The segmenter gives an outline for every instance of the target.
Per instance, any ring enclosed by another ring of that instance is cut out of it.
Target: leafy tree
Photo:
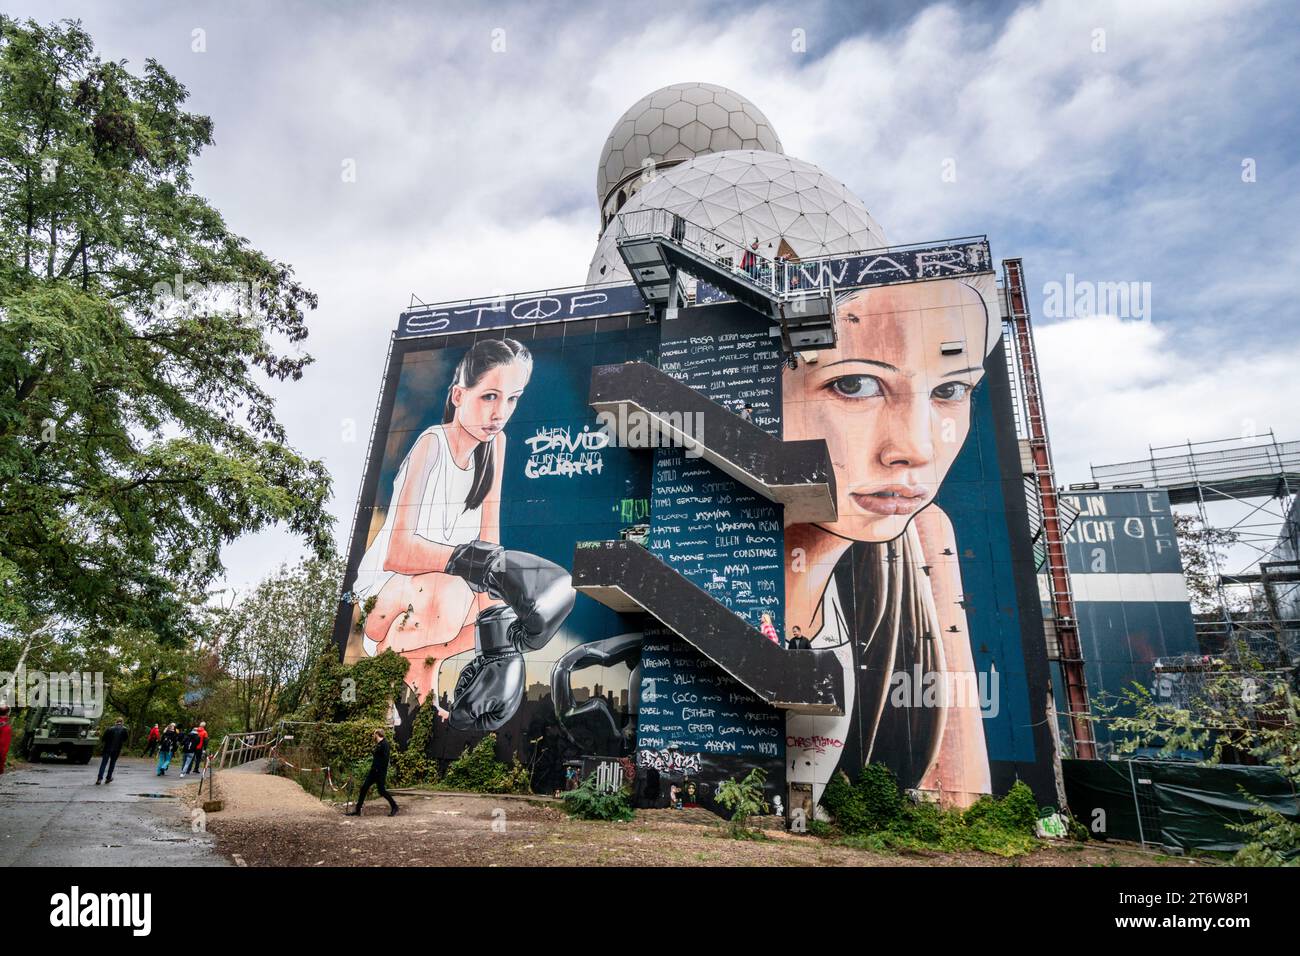
[[[310,558],[293,567],[281,566],[278,572],[264,579],[250,595],[228,610],[216,612],[215,630],[222,671],[232,680],[244,731],[262,728],[297,708],[314,658],[323,650],[333,651],[330,634],[338,604],[338,596],[343,571],[341,560]]]
[[[184,110],[187,90],[152,58],[138,74],[96,55],[90,36],[74,21],[48,25],[0,17],[0,630],[39,631],[53,620],[102,637],[121,627],[152,633],[179,645],[189,640],[195,596],[221,571],[219,548],[243,533],[282,521],[323,556],[330,550],[327,472],[288,445],[264,382],[299,378],[311,359],[299,350],[316,296],[294,279],[292,271],[232,232],[215,209],[192,189],[191,163],[214,138],[210,119]]]
[[[1115,746],[1119,753],[1131,752],[1142,746],[1158,746],[1164,756],[1184,749],[1205,752],[1207,764],[1238,762],[1243,754],[1282,773],[1294,789],[1300,790],[1300,704],[1294,688],[1294,668],[1265,665],[1242,642],[1236,642],[1227,657],[1206,658],[1200,670],[1185,672],[1174,699],[1160,699],[1138,684],[1126,689],[1117,708],[1102,708],[1104,715],[1122,709],[1125,713],[1112,719],[1113,729],[1127,736]],[[1255,865],[1300,861],[1300,822],[1290,820],[1260,803],[1254,809],[1256,820],[1241,827],[1247,842],[1237,862]]]
[[[197,718],[186,714],[181,701],[189,678],[202,672],[203,654],[190,648],[160,641],[150,632],[121,627],[92,640],[76,631],[54,633],[35,644],[22,637],[0,638],[0,670],[12,671],[24,667],[28,678],[40,671],[52,685],[59,675],[71,675],[73,685],[63,687],[61,693],[93,690],[83,682],[102,675],[103,689],[103,724],[111,724],[116,715],[124,718],[132,740],[138,740],[142,731],[153,723]],[[79,698],[88,705],[90,698]]]
[[[152,633],[119,627],[107,639],[88,646],[83,670],[104,673],[106,713],[104,722],[111,725],[114,714],[123,716],[132,741],[138,740],[152,723],[182,720],[182,697],[186,689],[186,678],[195,671],[199,656],[189,649],[158,641]]]
[[[1218,583],[1218,568],[1222,567],[1228,556],[1228,549],[1239,542],[1239,535],[1233,530],[1205,526],[1197,515],[1174,514],[1174,524],[1186,582],[1194,612],[1222,617],[1224,613]]]

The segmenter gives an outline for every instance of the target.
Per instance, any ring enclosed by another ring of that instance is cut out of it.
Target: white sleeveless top
[[[482,525],[482,508],[466,509],[465,502],[475,477],[475,466],[472,457],[468,467],[463,469],[455,463],[445,433],[445,425],[430,426],[419,438],[429,435],[435,446],[428,455],[431,462],[422,495],[414,533],[436,543],[453,546],[474,540],[480,536]],[[367,549],[358,567],[357,575],[351,589],[358,603],[379,592],[395,573],[384,568],[397,510],[408,477],[410,458],[409,452],[397,472],[383,525]],[[441,571],[440,567],[428,571]]]
[[[427,431],[437,443],[436,460],[431,469],[421,500],[415,533],[435,543],[453,546],[475,540],[481,532],[482,518],[481,505],[467,510],[465,503],[477,474],[472,455],[469,464],[464,470],[455,463],[443,426],[435,426]]]

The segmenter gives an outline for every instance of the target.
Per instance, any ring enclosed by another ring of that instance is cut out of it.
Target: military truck
[[[61,753],[71,762],[89,764],[98,741],[95,719],[86,714],[85,708],[72,706],[36,707],[28,715],[18,754],[25,760],[37,763],[43,754]]]

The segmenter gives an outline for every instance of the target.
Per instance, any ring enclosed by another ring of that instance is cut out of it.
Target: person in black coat
[[[378,794],[390,804],[390,816],[398,814],[398,806],[387,790],[385,785],[390,753],[390,745],[383,731],[378,729],[374,735],[376,745],[372,754],[372,764],[360,788],[355,807],[348,815],[360,816],[368,790],[372,785],[376,786]]]
[[[175,724],[171,722],[160,736],[157,770],[157,776],[163,776],[169,768],[173,754],[180,742],[180,736]]]
[[[181,746],[183,757],[181,777],[186,776],[192,768],[197,769],[197,757],[200,746],[200,737],[197,728],[193,728],[182,737]]]
[[[101,736],[102,750],[102,757],[97,778],[96,785],[103,783],[111,783],[116,763],[121,751],[127,740],[128,734],[122,718],[118,718],[113,726]]]

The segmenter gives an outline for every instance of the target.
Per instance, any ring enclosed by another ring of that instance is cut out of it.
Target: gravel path
[[[342,806],[324,805],[289,779],[243,774],[218,777],[218,796],[226,802],[226,810],[208,816],[208,828],[222,852],[249,866],[572,866],[599,865],[672,866],[970,866],[1143,866],[1188,863],[1126,845],[1050,846],[1026,857],[1008,860],[980,853],[940,854],[880,854],[840,847],[817,839],[776,831],[766,841],[738,841],[727,838],[719,822],[706,812],[639,811],[635,822],[601,823],[571,820],[555,806],[477,796],[435,794],[398,796],[401,813],[390,819],[386,803],[373,797],[361,819],[343,817]]]

